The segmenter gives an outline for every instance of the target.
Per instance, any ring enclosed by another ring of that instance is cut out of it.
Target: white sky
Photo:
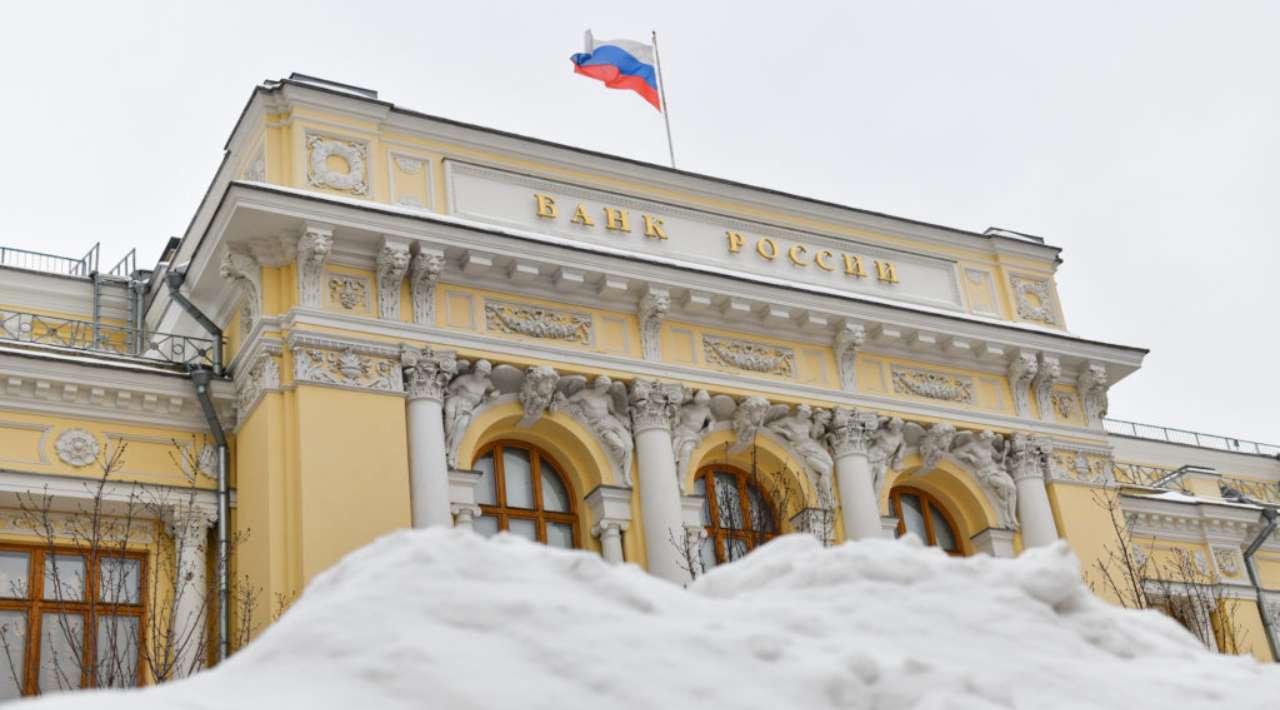
[[[255,83],[298,71],[377,89],[383,98],[416,110],[659,163],[667,160],[660,116],[639,98],[572,74],[568,56],[579,49],[587,26],[600,38],[645,39],[652,28],[659,29],[678,161],[682,168],[874,210],[976,230],[992,224],[1042,236],[1065,249],[1058,279],[1069,327],[1078,335],[1152,349],[1143,370],[1112,388],[1112,416],[1280,443],[1280,378],[1274,374],[1280,342],[1277,234],[1280,230],[1280,41],[1280,3],[1270,2],[833,2],[829,3],[645,2],[608,12],[597,2],[387,2],[23,3],[6,6],[0,53],[5,99],[0,128],[5,141],[0,179],[0,244],[77,255],[99,240],[107,264],[135,245],[150,265],[169,236],[182,233],[218,162],[222,145]]]

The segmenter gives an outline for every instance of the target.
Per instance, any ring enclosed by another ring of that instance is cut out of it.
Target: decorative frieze
[[[665,292],[649,291],[640,300],[637,313],[639,322],[642,349],[644,360],[657,361],[661,360],[660,328],[663,319],[670,308],[670,297]]]
[[[362,343],[353,343],[305,334],[293,334],[288,341],[293,356],[293,376],[295,384],[303,383],[335,386],[398,394],[404,392],[402,376],[400,370],[400,350],[392,347]]]
[[[932,371],[894,366],[892,370],[892,380],[895,393],[971,405],[975,403],[973,383],[971,378]]]
[[[324,267],[333,245],[333,228],[308,223],[298,241],[296,251],[300,305],[319,308],[322,302]]]
[[[590,345],[593,341],[593,320],[590,314],[522,304],[486,300],[484,306],[487,330],[541,339],[558,340],[583,345]]]
[[[1112,475],[1113,463],[1108,453],[1103,450],[1094,451],[1083,449],[1054,448],[1049,459],[1049,473],[1056,480],[1095,484],[1105,484],[1113,480]]]
[[[308,131],[305,138],[307,153],[307,180],[312,187],[325,188],[365,196],[369,194],[368,171],[368,146],[364,141],[331,137],[312,133]],[[335,158],[341,163],[345,163],[346,171],[336,169],[330,162]]]
[[[417,252],[413,257],[411,265],[410,285],[414,324],[428,326],[433,326],[435,321],[435,293],[437,284],[444,267],[444,257],[442,253],[430,251],[419,246]]]
[[[833,341],[833,348],[836,360],[838,373],[842,388],[847,391],[855,391],[856,387],[855,365],[856,351],[865,343],[866,335],[864,327],[860,325],[846,322],[837,332]]]
[[[1013,395],[1013,399],[1017,416],[1022,417],[1030,417],[1030,388],[1038,373],[1038,361],[1034,352],[1019,350],[1014,353],[1008,369],[1008,376]]]
[[[376,259],[376,267],[378,314],[379,318],[396,321],[400,321],[400,298],[401,284],[410,264],[409,244],[404,241],[385,238]]]
[[[101,445],[95,436],[90,432],[81,428],[66,429],[55,439],[55,451],[62,462],[78,468],[86,466],[94,462],[101,450]]]
[[[740,339],[726,338],[703,334],[702,339],[705,359],[709,364],[746,371],[788,377],[795,377],[795,352],[789,348]]]
[[[1057,322],[1054,312],[1051,289],[1048,281],[1016,276],[1011,276],[1011,283],[1013,287],[1018,317],[1024,320],[1039,322],[1054,326]]]

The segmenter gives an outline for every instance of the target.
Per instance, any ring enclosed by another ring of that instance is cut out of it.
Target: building
[[[997,228],[977,233],[851,208],[450,121],[397,107],[367,89],[296,75],[256,86],[225,147],[225,158],[182,238],[171,240],[153,268],[138,268],[132,253],[113,268],[100,269],[96,248],[82,259],[0,250],[0,564],[16,592],[0,607],[26,654],[9,693],[59,682],[46,662],[58,613],[93,620],[80,598],[49,601],[50,558],[84,566],[68,521],[90,500],[105,500],[104,517],[132,521],[110,552],[93,553],[82,587],[103,587],[108,563],[130,565],[129,587],[156,587],[111,606],[145,644],[164,630],[209,630],[177,655],[181,674],[226,650],[236,629],[261,629],[316,573],[385,532],[408,526],[457,525],[590,550],[678,582],[699,568],[729,561],[778,532],[805,531],[831,541],[913,532],[953,554],[1009,556],[1065,537],[1088,570],[1136,564],[1143,596],[1172,612],[1197,605],[1208,645],[1272,660],[1280,618],[1280,538],[1265,527],[1280,496],[1280,448],[1106,419],[1108,386],[1138,371],[1146,351],[1070,333],[1054,282],[1060,250],[1037,237]],[[42,531],[20,496],[46,490],[56,525]],[[92,620],[77,627],[88,655],[110,645]],[[237,584],[267,601],[237,612]],[[127,447],[101,489],[102,459]],[[1099,582],[1099,592],[1117,599],[1126,585]],[[80,682],[107,683],[87,662]],[[166,568],[182,570],[168,586],[154,582]],[[135,677],[155,676],[135,655]]]

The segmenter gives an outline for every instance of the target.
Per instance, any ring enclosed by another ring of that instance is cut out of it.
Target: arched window
[[[963,556],[956,527],[950,514],[934,497],[922,490],[905,486],[892,488],[890,495],[893,509],[899,520],[896,535],[900,537],[908,532],[914,533],[928,545],[940,547],[951,556]]]
[[[474,520],[474,529],[486,537],[504,531],[556,547],[578,548],[577,518],[575,512],[575,495],[560,473],[560,468],[548,454],[529,444],[516,441],[498,441],[486,447],[475,460],[473,468],[483,473],[476,494],[482,515]]]
[[[695,479],[695,494],[704,496],[702,520],[708,535],[701,548],[700,555],[703,566],[708,569],[720,563],[731,562],[744,556],[752,549],[778,535],[777,513],[768,496],[748,472],[725,466],[708,466],[698,472]]]

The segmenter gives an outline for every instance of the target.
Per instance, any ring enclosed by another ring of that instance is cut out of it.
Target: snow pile
[[[874,540],[825,549],[805,535],[777,539],[736,564],[718,569],[684,590],[628,566],[611,567],[594,554],[562,551],[504,536],[490,541],[458,530],[396,532],[349,556],[316,580],[281,620],[224,665],[186,681],[151,689],[57,696],[36,702],[34,708],[237,708],[247,710],[373,708],[858,708],[1272,708],[1280,694],[1280,669],[1207,652],[1184,630],[1157,612],[1125,612],[1096,599],[1080,584],[1076,561],[1064,545],[1031,552],[1016,560],[956,559],[915,543]]]

